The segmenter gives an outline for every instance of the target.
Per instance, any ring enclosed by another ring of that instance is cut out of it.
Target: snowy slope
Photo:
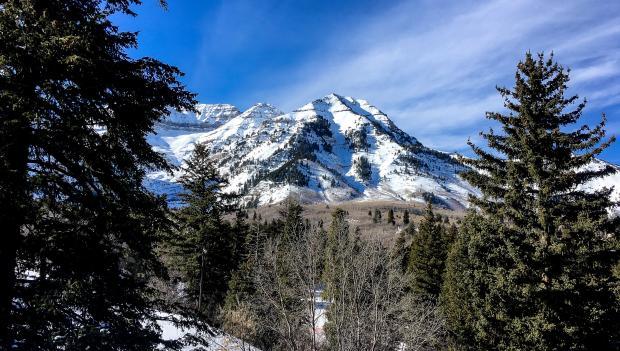
[[[383,112],[365,100],[331,94],[285,114],[270,104],[258,103],[242,113],[231,105],[199,105],[199,114],[175,113],[157,127],[157,134],[148,137],[154,149],[164,154],[172,164],[179,166],[193,149],[195,143],[206,143],[221,174],[230,179],[226,191],[240,193],[247,205],[256,206],[279,202],[292,195],[304,202],[335,202],[351,200],[378,200],[423,201],[425,194],[432,193],[435,201],[454,208],[466,207],[468,194],[477,192],[457,175],[465,168],[448,154],[425,147],[418,140],[399,129]],[[171,203],[177,205],[180,188],[175,182],[180,174],[150,173],[147,186],[157,193],[168,195]],[[617,184],[620,176],[611,176],[598,182]]]

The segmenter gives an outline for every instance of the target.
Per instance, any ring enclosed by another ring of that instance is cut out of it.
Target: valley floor
[[[304,217],[313,222],[323,221],[327,227],[331,221],[331,215],[335,208],[341,208],[349,212],[348,219],[352,229],[359,228],[364,238],[377,238],[385,244],[389,244],[396,238],[396,234],[406,227],[403,223],[403,214],[406,209],[410,214],[410,221],[417,225],[420,220],[426,205],[418,202],[388,201],[349,201],[345,202],[327,204],[323,203],[302,205],[304,210]],[[262,206],[255,209],[247,209],[250,221],[252,221],[255,212],[260,219],[270,221],[274,218],[278,218],[285,205],[282,203],[273,205]],[[434,208],[434,212],[448,217],[451,224],[464,216],[465,212],[439,208]],[[390,208],[394,211],[395,223],[394,225],[387,222],[387,215]],[[376,223],[372,220],[375,209],[381,210],[381,221]]]

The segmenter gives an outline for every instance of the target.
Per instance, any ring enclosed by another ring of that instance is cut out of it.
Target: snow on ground
[[[327,322],[327,309],[330,303],[324,299],[322,295],[323,293],[323,289],[318,289],[314,291],[315,297],[315,309],[314,313],[315,317],[315,328],[314,332],[318,341],[323,342],[326,338],[324,330],[325,325]]]
[[[174,325],[171,321],[166,320],[167,314],[160,314],[162,320],[158,321],[158,324],[162,330],[162,340],[179,341],[183,340],[187,334],[207,340],[208,345],[184,345],[182,349],[184,351],[204,350],[211,351],[259,351],[261,350],[235,337],[218,330],[213,336],[203,332],[198,332],[193,328],[186,328]],[[330,303],[323,298],[323,289],[318,288],[314,292],[314,322],[315,328],[314,332],[319,342],[325,342],[325,337],[324,328],[327,321],[327,309]]]
[[[260,350],[246,343],[241,340],[222,332],[217,332],[216,335],[212,336],[205,333],[198,333],[195,329],[176,326],[171,321],[159,321],[158,324],[162,330],[162,339],[171,341],[182,340],[186,334],[198,336],[207,340],[208,345],[184,345],[182,349],[184,351],[204,350],[209,351],[260,351]]]

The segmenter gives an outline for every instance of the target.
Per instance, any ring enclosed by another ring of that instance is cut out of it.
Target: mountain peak
[[[259,102],[253,105],[241,114],[242,117],[247,118],[270,118],[285,114],[283,112],[271,104]]]

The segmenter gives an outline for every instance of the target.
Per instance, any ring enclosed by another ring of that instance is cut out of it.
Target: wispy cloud
[[[558,60],[573,69],[574,90],[589,98],[593,106],[616,105],[620,94],[620,4],[613,1],[582,1],[494,0],[489,2],[467,1],[436,1],[404,2],[357,26],[344,28],[321,42],[310,44],[315,46],[314,54],[307,57],[305,64],[271,78],[278,87],[266,92],[262,86],[254,94],[289,109],[332,91],[367,99],[387,112],[398,125],[431,146],[448,150],[461,149],[469,136],[486,127],[484,111],[501,109],[502,100],[495,92],[495,85],[511,85],[516,62],[523,57],[525,51],[554,51]]]

